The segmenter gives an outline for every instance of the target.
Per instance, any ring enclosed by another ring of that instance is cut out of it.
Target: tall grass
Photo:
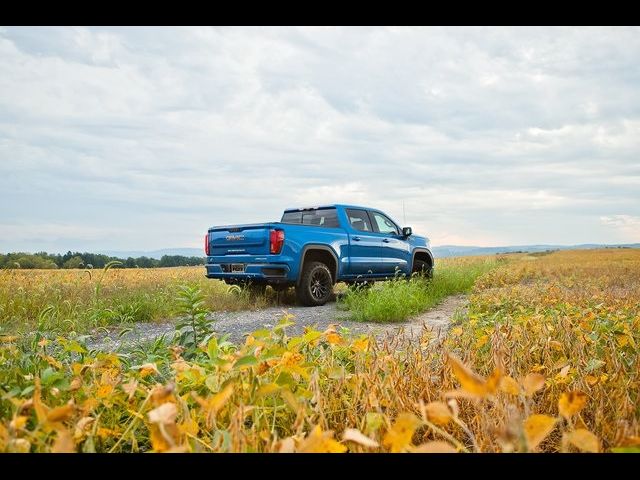
[[[348,290],[341,300],[340,304],[341,308],[349,310],[351,318],[358,321],[391,322],[399,322],[428,309],[436,305],[449,295],[468,292],[473,286],[476,279],[497,266],[498,260],[491,258],[473,258],[469,259],[452,259],[444,262],[436,269],[432,279],[416,276],[408,280],[402,276],[390,281],[376,283],[370,288],[362,287]]]
[[[266,295],[251,295],[244,291],[238,292],[222,282],[205,278],[203,267],[176,267],[157,269],[119,269],[113,268],[95,271],[69,270],[0,270],[0,334],[26,332],[39,329],[61,333],[83,333],[95,328],[159,320],[174,317],[180,314],[180,305],[177,294],[181,285],[196,286],[202,290],[208,311],[233,311],[274,305],[287,297],[268,290]]]

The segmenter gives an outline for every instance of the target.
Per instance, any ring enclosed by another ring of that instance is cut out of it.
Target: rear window
[[[335,228],[339,227],[339,224],[335,207],[334,208],[320,209],[299,211],[285,212],[280,223],[293,224],[313,225],[328,228]]]

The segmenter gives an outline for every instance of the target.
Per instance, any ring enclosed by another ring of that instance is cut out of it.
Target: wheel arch
[[[326,264],[331,273],[334,284],[337,282],[338,274],[338,257],[332,248],[328,246],[319,244],[308,244],[303,247],[300,256],[300,262],[297,276],[296,285],[299,285],[302,275],[304,266],[307,261],[320,261]]]
[[[414,264],[416,259],[423,260],[427,261],[432,269],[435,266],[434,259],[432,252],[428,249],[424,248],[415,248],[412,254],[411,271],[413,271]]]

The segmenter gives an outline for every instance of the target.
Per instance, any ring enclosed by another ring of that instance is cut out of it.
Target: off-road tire
[[[325,304],[330,298],[333,292],[333,279],[329,269],[323,262],[309,262],[304,265],[301,277],[299,284],[295,288],[297,301],[304,306],[320,306]]]
[[[422,260],[416,259],[413,265],[412,276],[416,275],[420,275],[426,278],[433,278],[433,268],[429,263]]]

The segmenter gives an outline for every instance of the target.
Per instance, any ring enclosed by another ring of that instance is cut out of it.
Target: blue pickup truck
[[[334,284],[340,281],[352,284],[394,277],[399,272],[408,276],[415,272],[432,275],[434,261],[428,238],[413,235],[410,227],[401,228],[389,216],[378,210],[364,207],[343,205],[331,205],[318,207],[286,209],[280,222],[210,227],[205,237],[206,277],[223,280],[227,283],[260,286],[270,285],[278,291],[295,286],[297,301],[306,306],[322,306],[331,296]]]

